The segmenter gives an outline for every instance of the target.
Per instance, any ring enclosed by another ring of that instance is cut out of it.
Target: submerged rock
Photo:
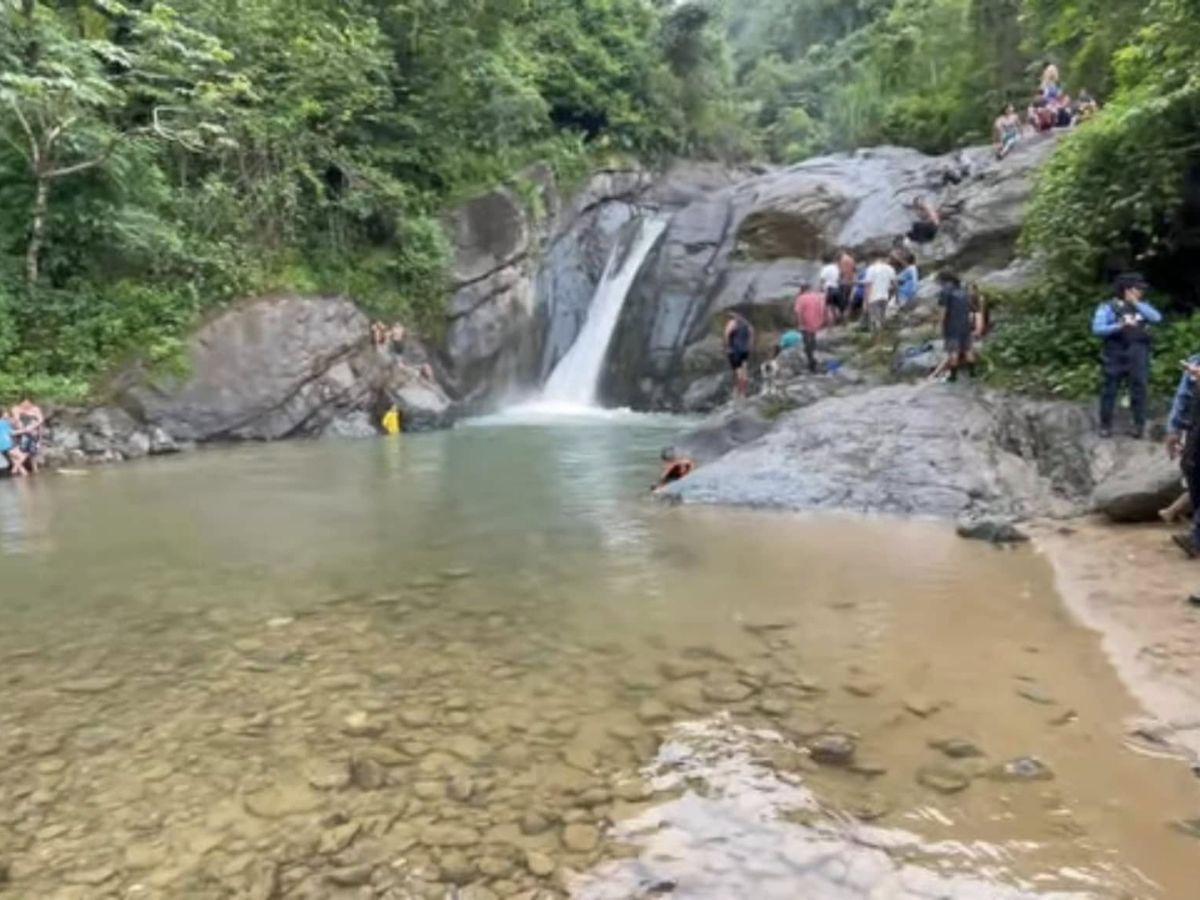
[[[946,794],[953,794],[965,790],[971,784],[971,777],[964,771],[943,764],[932,764],[921,767],[917,772],[916,779],[918,783],[939,793]]]
[[[1038,758],[1030,756],[1024,756],[1006,762],[989,769],[984,775],[990,780],[1004,782],[1046,781],[1053,780],[1054,774],[1050,767]]]
[[[823,765],[836,766],[848,766],[854,758],[857,748],[855,741],[850,736],[842,734],[827,734],[819,737],[809,743],[808,748],[811,757],[814,761]]]

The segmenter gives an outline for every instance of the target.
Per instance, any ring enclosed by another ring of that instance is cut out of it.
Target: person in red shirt
[[[826,294],[805,283],[795,302],[795,311],[798,329],[802,335],[805,353],[810,373],[816,374],[817,370],[815,354],[818,334],[828,323],[828,310]]]

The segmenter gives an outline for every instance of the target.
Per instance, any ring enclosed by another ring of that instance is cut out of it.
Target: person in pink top
[[[818,371],[815,356],[818,334],[828,323],[828,310],[826,294],[814,288],[808,283],[804,283],[795,302],[795,311],[798,329],[801,333],[809,371],[814,374]]]

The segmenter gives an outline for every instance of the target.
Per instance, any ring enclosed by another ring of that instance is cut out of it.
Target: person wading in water
[[[1117,397],[1123,382],[1128,382],[1133,422],[1130,435],[1136,439],[1144,437],[1146,422],[1146,408],[1151,356],[1151,337],[1148,326],[1162,321],[1162,316],[1155,308],[1143,300],[1148,283],[1139,275],[1130,273],[1119,276],[1115,284],[1115,298],[1097,307],[1093,322],[1092,333],[1103,339],[1102,360],[1103,386],[1100,401],[1100,431],[1102,438],[1111,436]]]
[[[744,398],[748,396],[749,386],[749,371],[748,364],[753,344],[753,328],[745,317],[735,312],[729,312],[724,334],[724,339],[727,358],[734,375],[734,387],[735,395]]]

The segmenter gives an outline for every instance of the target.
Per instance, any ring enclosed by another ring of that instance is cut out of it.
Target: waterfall
[[[629,291],[646,258],[667,227],[666,221],[658,219],[639,219],[613,250],[596,290],[584,324],[574,343],[554,368],[543,389],[541,401],[568,406],[593,406],[606,356]]]

